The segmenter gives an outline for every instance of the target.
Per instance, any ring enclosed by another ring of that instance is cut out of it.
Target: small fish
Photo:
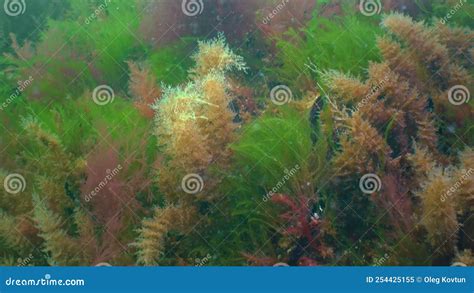
[[[311,124],[313,128],[312,135],[312,139],[313,143],[316,143],[320,126],[320,114],[323,109],[325,102],[325,97],[321,96],[319,96],[314,100],[310,113],[310,117],[309,119]]]

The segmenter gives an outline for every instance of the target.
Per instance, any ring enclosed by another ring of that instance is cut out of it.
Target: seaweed
[[[270,71],[276,75],[279,81],[285,83],[294,90],[300,92],[317,89],[315,81],[321,82],[318,72],[330,69],[335,69],[355,75],[365,75],[364,69],[370,60],[375,61],[379,59],[379,53],[376,48],[376,40],[375,36],[381,32],[376,18],[367,18],[353,12],[345,5],[346,14],[342,16],[337,15],[327,18],[320,17],[318,14],[322,8],[316,8],[313,17],[305,28],[298,30],[290,29],[283,38],[277,39],[276,63],[282,65],[275,68],[271,67]]]
[[[472,83],[473,35],[469,14],[473,4],[448,1],[385,1],[371,17],[354,1],[194,1],[200,6],[193,16],[179,1],[99,1],[28,2],[27,14],[0,19],[0,245],[1,265],[13,266],[174,265],[194,266],[215,265],[309,266],[334,265],[471,265],[474,230],[474,184]],[[27,34],[33,18],[38,21],[38,29]]]

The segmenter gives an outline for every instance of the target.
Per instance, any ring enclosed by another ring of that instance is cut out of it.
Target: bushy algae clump
[[[195,203],[198,199],[213,200],[219,195],[214,193],[214,185],[219,182],[220,176],[209,172],[210,167],[226,168],[230,154],[229,144],[235,139],[236,124],[234,122],[234,114],[228,106],[231,101],[226,74],[233,69],[238,71],[245,70],[245,65],[241,57],[234,54],[227,46],[223,36],[219,35],[215,40],[200,42],[198,51],[193,57],[196,65],[190,70],[191,80],[184,85],[172,88],[165,88],[162,96],[154,106],[156,113],[156,134],[163,153],[163,167],[158,174],[160,189],[164,192],[167,203],[163,208],[158,208],[153,219],[144,221],[139,240],[137,244],[139,251],[139,262],[148,265],[156,264],[162,252],[166,235],[169,231],[174,230],[184,233],[195,223],[199,221]],[[205,178],[205,186],[203,181],[198,182],[197,190],[187,190],[187,179],[190,174],[200,179]]]
[[[379,38],[378,43],[384,61],[380,63],[371,63],[368,70],[368,79],[364,82],[354,77],[331,71],[325,73],[326,83],[343,106],[334,108],[335,114],[345,118],[339,127],[349,129],[340,139],[341,150],[334,159],[335,173],[344,181],[353,182],[366,173],[380,174],[382,187],[381,198],[370,198],[376,205],[387,210],[391,224],[399,229],[397,239],[413,230],[425,233],[416,226],[420,221],[424,228],[435,255],[452,257],[457,249],[456,244],[459,229],[463,222],[469,215],[459,203],[458,195],[472,192],[465,182],[452,191],[449,200],[444,195],[460,178],[464,178],[454,166],[458,164],[456,145],[450,145],[448,154],[445,149],[446,137],[441,123],[460,123],[453,135],[469,139],[465,126],[473,122],[472,106],[452,107],[450,89],[461,84],[470,85],[472,66],[463,63],[462,51],[473,46],[472,39],[463,41],[456,54],[449,54],[451,45],[462,35],[472,35],[472,31],[451,28],[438,24],[439,29],[434,29],[400,14],[386,16],[381,25],[388,30],[387,36]],[[470,158],[473,151],[466,147],[460,158]],[[462,249],[466,243],[458,243]]]

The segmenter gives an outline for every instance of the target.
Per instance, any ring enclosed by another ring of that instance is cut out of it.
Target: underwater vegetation
[[[58,1],[21,1],[8,4],[0,13],[0,264],[6,266],[157,266],[237,266],[442,265],[472,266],[474,262],[474,107],[472,100],[474,65],[474,5],[465,1],[212,0]]]

